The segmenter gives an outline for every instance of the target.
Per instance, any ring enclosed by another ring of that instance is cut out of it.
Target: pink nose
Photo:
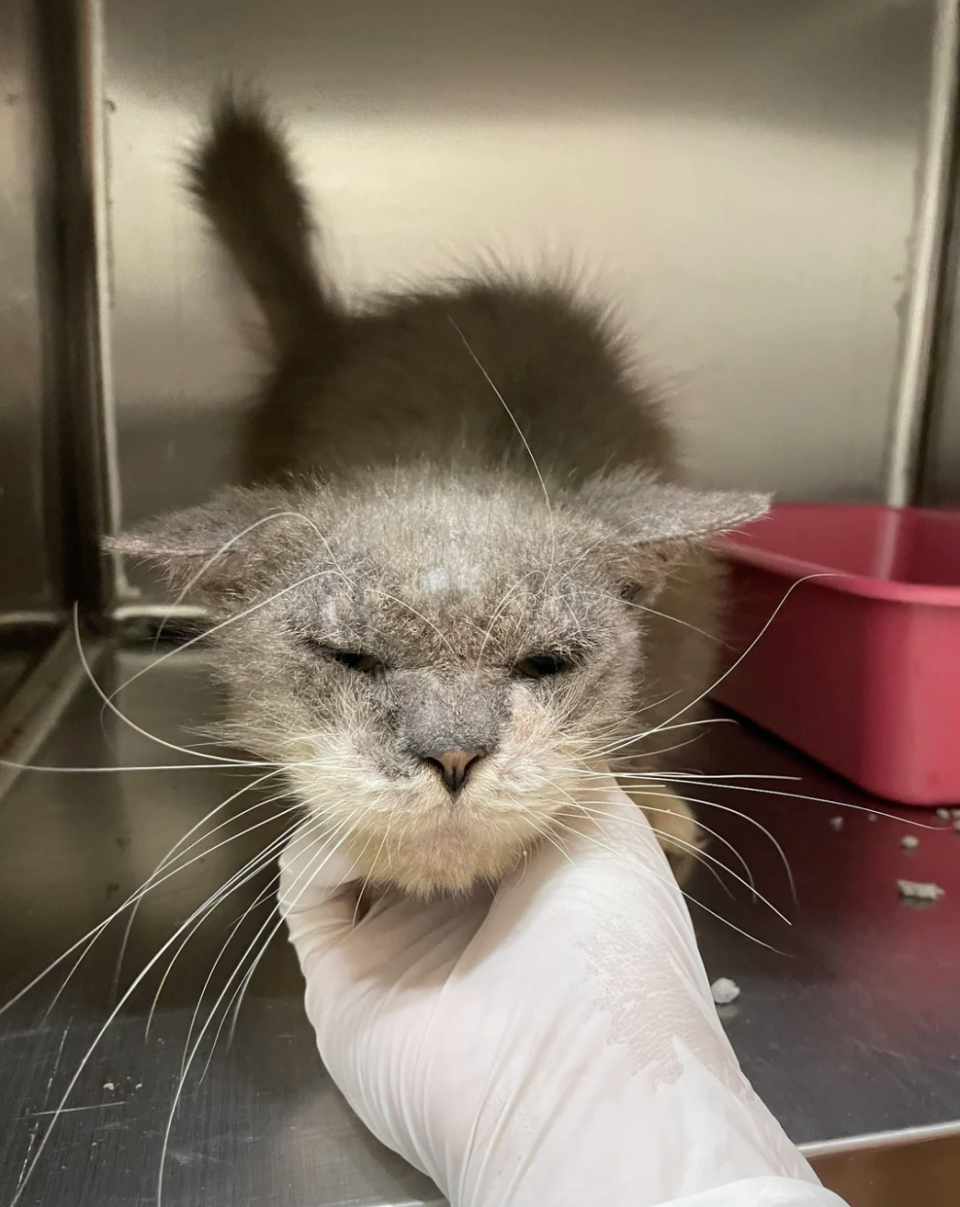
[[[423,756],[424,760],[438,771],[450,792],[455,793],[462,787],[471,768],[485,756],[486,751],[475,749],[468,750],[456,748],[447,750],[428,753]]]

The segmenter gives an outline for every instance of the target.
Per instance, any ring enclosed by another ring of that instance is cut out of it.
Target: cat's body
[[[177,587],[195,586],[225,626],[217,632],[233,737],[267,759],[288,761],[290,781],[332,828],[341,827],[361,873],[419,892],[467,887],[475,878],[500,876],[543,832],[562,834],[563,812],[589,800],[589,765],[604,759],[649,770],[688,732],[665,726],[692,720],[691,707],[711,681],[719,605],[717,570],[702,541],[763,511],[766,500],[680,488],[673,437],[657,400],[639,385],[622,339],[607,316],[567,287],[482,279],[377,301],[362,313],[349,313],[323,282],[310,253],[310,217],[281,140],[256,104],[228,99],[216,109],[212,133],[191,164],[191,186],[259,301],[273,342],[274,360],[249,424],[248,489],[117,539],[113,548],[158,560]],[[697,835],[687,807],[667,793],[643,800],[656,827],[689,851]]]

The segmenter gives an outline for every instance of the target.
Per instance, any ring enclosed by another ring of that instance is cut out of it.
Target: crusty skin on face
[[[216,664],[230,703],[224,733],[259,756],[287,764],[288,784],[356,859],[357,873],[425,896],[500,877],[545,835],[562,842],[564,818],[591,804],[591,770],[602,760],[655,775],[694,703],[710,682],[719,616],[718,570],[704,542],[763,513],[768,500],[758,495],[694,491],[680,485],[673,437],[659,401],[641,381],[611,316],[560,283],[534,284],[487,277],[375,300],[359,314],[342,307],[312,258],[312,221],[282,136],[256,99],[228,95],[216,103],[210,134],[190,161],[190,188],[261,306],[274,352],[249,422],[246,487],[226,490],[206,505],[150,522],[111,541],[112,550],[153,560],[177,592],[189,587],[225,625],[215,633]],[[640,799],[672,856],[691,855],[698,834],[687,805],[652,781]],[[456,784],[442,769],[451,751],[470,759]]]

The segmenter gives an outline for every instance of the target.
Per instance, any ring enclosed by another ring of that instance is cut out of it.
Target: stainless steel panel
[[[880,498],[898,365],[927,110],[935,3],[886,0],[596,0],[593,4],[532,0],[317,3],[312,0],[104,0],[112,310],[108,368],[119,433],[120,502],[125,520],[198,499],[234,472],[237,419],[257,367],[236,331],[250,313],[177,187],[178,165],[214,85],[227,74],[257,77],[286,114],[329,231],[331,266],[352,293],[443,272],[488,246],[511,265],[574,260],[620,299],[654,370],[673,383],[698,476],[716,483],[770,486],[793,498]],[[149,604],[157,590],[136,577],[120,599]]]
[[[40,255],[45,234],[39,218],[39,182],[42,169],[43,118],[38,97],[32,0],[0,0],[0,691],[18,678],[18,671],[32,660],[33,645],[11,646],[15,634],[50,619],[58,604],[58,571],[51,558],[46,447],[49,434],[45,427],[44,356]]]
[[[931,411],[926,437],[926,454],[923,468],[922,501],[931,506],[960,508],[960,207],[954,198],[952,236],[939,315],[934,373],[931,392]]]
[[[789,929],[733,882],[731,898],[704,868],[690,885],[691,896],[715,914],[692,908],[710,976],[732,976],[743,989],[739,1001],[721,1012],[748,1076],[797,1142],[812,1142],[826,1175],[851,1194],[851,1207],[956,1207],[957,1148],[946,1137],[924,1166],[906,1144],[892,1161],[883,1156],[899,1137],[886,1135],[872,1146],[855,1143],[858,1136],[940,1126],[960,1120],[960,948],[956,941],[960,878],[960,835],[925,812],[890,810],[891,819],[870,814],[877,804],[749,729],[714,724],[691,752],[704,773],[800,776],[799,783],[774,781],[776,790],[807,792],[825,803],[704,784],[694,795],[743,811],[744,816],[707,807],[710,822],[743,853],[762,891],[794,919]],[[371,1140],[349,1113],[320,1066],[301,1002],[302,986],[291,951],[280,935],[249,985],[232,1046],[222,1034],[204,1077],[208,1043],[191,1069],[170,1137],[164,1205],[235,1204],[251,1207],[359,1207],[440,1202],[431,1186]],[[48,765],[126,767],[128,771],[81,776],[23,773],[3,800],[0,817],[0,1002],[119,905],[183,835],[244,782],[231,770],[135,771],[178,756],[105,716],[94,692],[85,688],[58,722],[35,760]],[[235,920],[241,924],[203,997],[202,1021],[267,914],[262,904],[243,916],[270,879],[266,872],[230,897],[193,936],[162,988],[148,1038],[144,1026],[171,946],[98,1043],[67,1104],[19,1202],[25,1207],[125,1207],[155,1202],[157,1170],[190,1022],[207,975]],[[81,963],[48,1013],[69,962],[0,1020],[0,1188],[8,1202],[84,1053],[117,1000],[113,985],[123,925],[114,924]],[[269,827],[239,837],[240,829],[270,816],[264,809],[240,819],[241,797],[229,828],[208,835],[194,853],[206,855],[148,894],[132,929],[119,983],[125,986],[198,906],[260,849]],[[172,742],[191,742],[190,729],[218,711],[202,657],[185,652],[152,669],[120,696],[123,708],[142,728]],[[141,654],[104,652],[94,664],[109,691],[147,663]],[[947,896],[930,908],[900,902],[895,881],[902,876],[941,883]],[[751,816],[769,828],[789,857],[800,898],[793,906],[782,864]],[[914,1171],[913,1195],[883,1198],[875,1178],[892,1179],[899,1168]],[[904,852],[899,840],[917,818],[940,828],[922,831],[918,849]],[[863,812],[845,811],[830,800],[860,804]],[[852,1149],[858,1154],[840,1162],[830,1155]],[[846,824],[836,831],[829,820],[842,812]]]

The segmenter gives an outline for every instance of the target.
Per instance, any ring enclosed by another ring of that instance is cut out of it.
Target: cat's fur
[[[288,778],[306,804],[342,835],[361,872],[419,893],[468,887],[477,877],[499,877],[545,832],[561,839],[563,814],[591,797],[585,765],[611,752],[617,767],[655,768],[657,755],[690,732],[657,727],[691,720],[689,707],[710,683],[718,616],[718,571],[703,542],[764,512],[763,496],[689,490],[680,484],[673,438],[658,401],[638,378],[612,317],[565,286],[486,277],[376,300],[360,314],[342,307],[312,258],[310,213],[280,133],[257,101],[228,95],[215,107],[212,130],[190,164],[190,188],[259,301],[275,356],[249,424],[249,488],[227,490],[210,503],[145,525],[112,541],[112,550],[154,560],[178,591],[189,585],[219,621],[240,617],[216,631],[217,665],[229,699],[228,734],[260,757],[289,762]],[[697,831],[685,804],[667,793],[641,801],[675,853],[691,850]],[[458,792],[448,789],[436,759],[452,748],[481,753]]]

